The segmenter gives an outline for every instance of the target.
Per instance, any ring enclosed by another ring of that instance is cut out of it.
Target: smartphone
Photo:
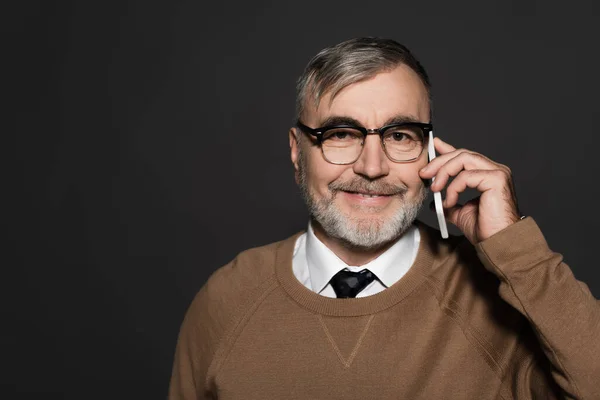
[[[441,235],[444,239],[448,238],[448,232],[444,213],[443,209],[442,202],[441,192],[433,192],[434,199],[434,203]],[[431,130],[429,133],[428,149],[429,163],[436,157],[435,151],[433,131]],[[434,183],[435,177],[431,177],[431,183]]]

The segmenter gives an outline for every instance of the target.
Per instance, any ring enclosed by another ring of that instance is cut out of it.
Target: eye
[[[353,142],[362,140],[362,133],[358,130],[351,128],[337,128],[326,131],[322,137],[324,141],[333,142]]]
[[[385,142],[409,142],[418,141],[422,140],[422,135],[415,129],[408,127],[401,127],[397,128],[393,128],[385,132],[384,137]]]
[[[399,141],[407,139],[409,139],[409,137],[406,133],[398,131],[396,132],[392,132],[391,135],[391,139],[396,140],[394,141]]]

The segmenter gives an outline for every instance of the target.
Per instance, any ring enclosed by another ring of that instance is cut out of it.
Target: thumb
[[[476,243],[476,226],[478,214],[479,197],[466,202],[463,206],[459,204],[445,210],[446,220],[456,226],[465,236],[472,243]]]
[[[456,226],[460,229],[459,222],[459,218],[460,212],[463,207],[464,206],[460,204],[456,204],[456,205],[450,208],[445,208],[444,211],[445,216],[446,220]]]
[[[450,208],[444,208],[444,213],[445,219],[449,222],[453,223],[455,225],[458,218],[458,213],[462,206],[461,204],[456,204],[456,205]],[[429,209],[432,211],[436,212],[435,203],[433,199],[429,204]]]
[[[444,208],[444,215],[446,220],[456,225],[457,220],[458,218],[458,214],[460,210],[463,206],[460,204],[456,204],[456,205],[450,208]],[[430,210],[436,212],[435,203],[436,202],[432,200],[429,204],[429,206]]]

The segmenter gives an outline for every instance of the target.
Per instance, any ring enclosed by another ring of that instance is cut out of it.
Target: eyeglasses
[[[299,129],[315,137],[320,146],[325,160],[333,164],[343,165],[354,163],[361,155],[367,134],[378,134],[381,139],[381,144],[386,155],[392,162],[410,162],[415,160],[421,155],[424,148],[424,142],[433,128],[431,124],[416,122],[411,122],[392,124],[376,129],[370,129],[349,125],[334,125],[314,129],[306,126],[298,120],[296,124]]]

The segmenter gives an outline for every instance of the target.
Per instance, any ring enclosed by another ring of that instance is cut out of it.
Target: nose
[[[356,174],[366,177],[372,180],[389,174],[389,166],[388,159],[383,149],[379,135],[375,134],[370,134],[365,137],[362,152],[359,158],[353,165],[353,169]]]

